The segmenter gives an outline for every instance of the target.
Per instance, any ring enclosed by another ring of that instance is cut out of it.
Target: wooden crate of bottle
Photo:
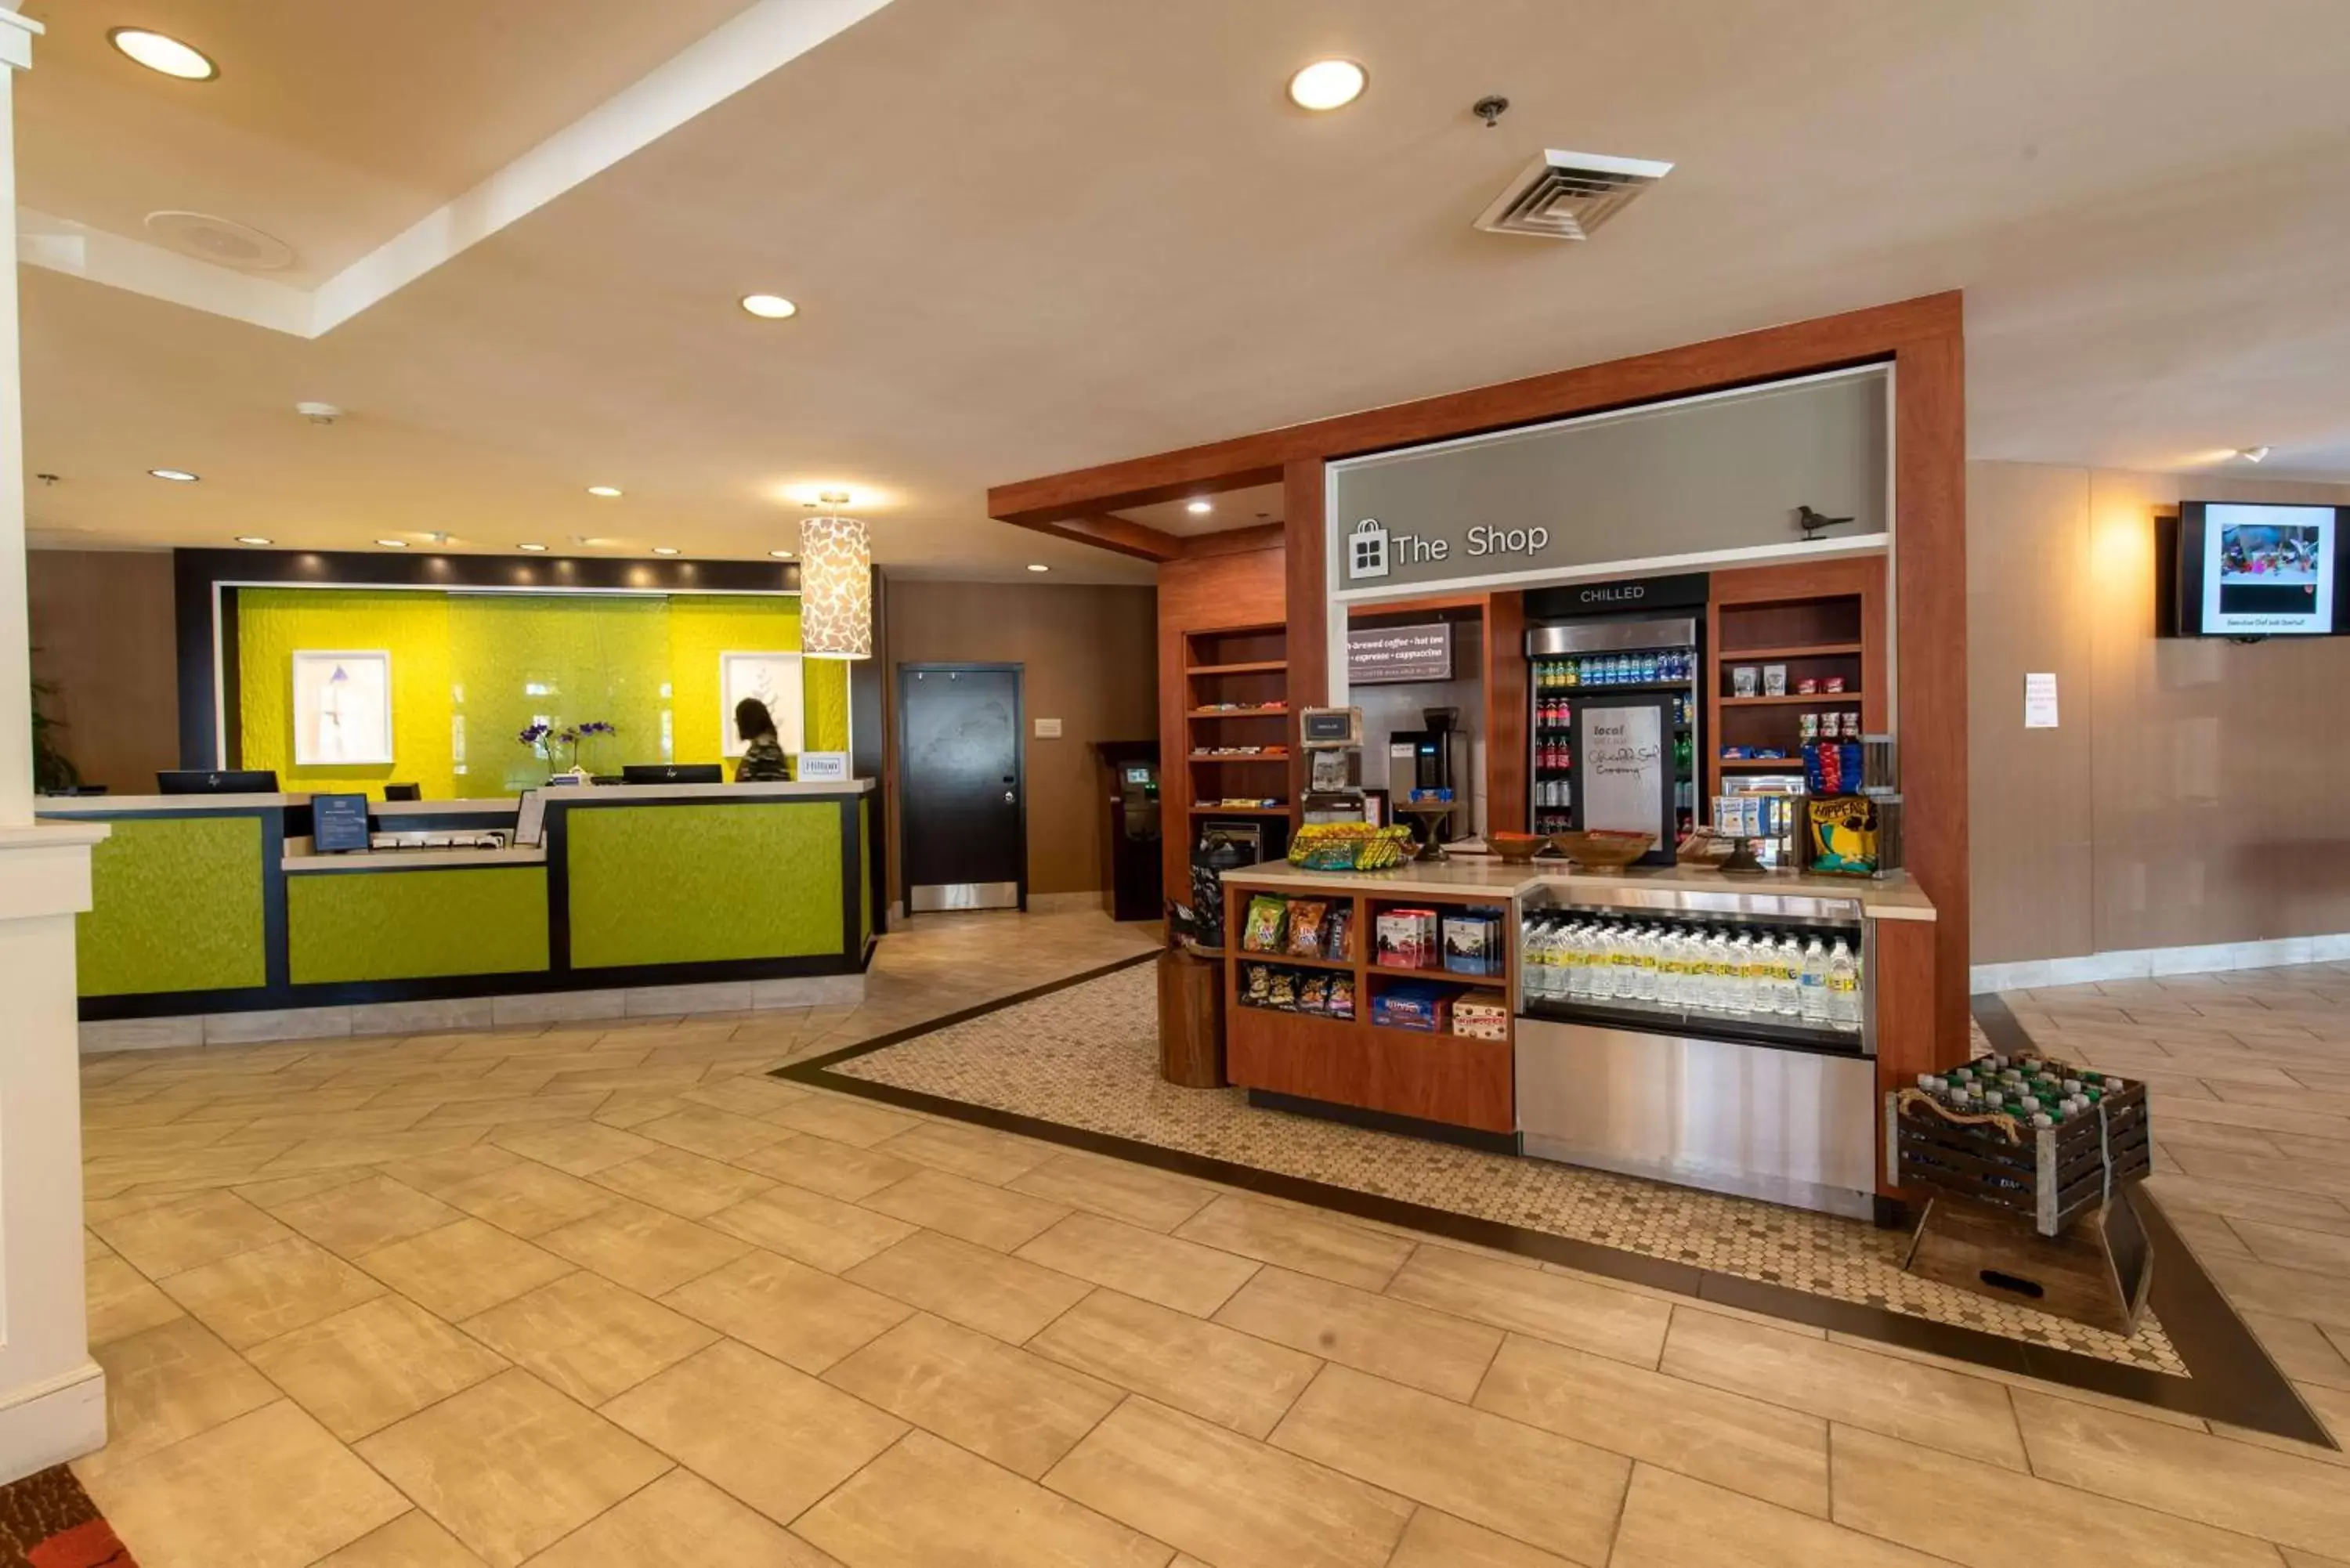
[[[2055,1237],[2125,1183],[2143,1179],[2151,1169],[2151,1142],[2145,1086],[2134,1081],[2103,1097],[2096,1106],[2050,1127],[2019,1127],[2012,1116],[1957,1121],[1930,1096],[1908,1089],[1887,1095],[1886,1110],[1890,1173],[1896,1187],[1927,1190],[2012,1214],[2045,1237]],[[2074,1069],[2049,1064],[2061,1075],[2076,1075]]]

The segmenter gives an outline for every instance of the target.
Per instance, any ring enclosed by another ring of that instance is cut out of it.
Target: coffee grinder
[[[1366,821],[1364,792],[1361,785],[1362,715],[1359,707],[1301,709],[1301,742],[1309,759],[1309,773],[1302,806],[1302,820],[1306,823]]]

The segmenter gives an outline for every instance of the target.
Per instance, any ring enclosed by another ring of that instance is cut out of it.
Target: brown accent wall
[[[157,772],[178,765],[176,660],[172,556],[167,553],[34,550],[28,554],[27,571],[34,676],[56,688],[43,710],[67,724],[60,744],[88,783],[107,784],[117,794],[152,794]]]
[[[2350,726],[2341,722],[2350,681],[2350,639],[2277,639],[2260,644],[2156,638],[2156,515],[2174,511],[2180,498],[2350,504],[2350,486],[1980,462],[1968,464],[1970,808],[1973,822],[1973,961],[1986,963],[2350,931]],[[2030,670],[2058,676],[2059,728],[2022,729],[2023,679]]]
[[[896,669],[902,662],[1014,662],[1023,664],[1029,893],[1035,895],[1094,890],[1106,885],[1096,815],[1105,809],[1093,742],[1150,739],[1158,731],[1155,590],[1133,587],[959,583],[886,578],[887,742],[885,768],[889,820],[898,821]],[[1033,732],[1037,718],[1062,720],[1060,739],[1038,739]],[[894,846],[889,857],[889,897],[902,898],[902,883]]]

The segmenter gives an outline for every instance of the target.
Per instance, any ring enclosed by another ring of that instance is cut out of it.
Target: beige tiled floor
[[[2339,1455],[2150,1412],[766,1079],[764,1069],[1107,961],[1138,942],[1096,916],[927,920],[886,944],[861,1009],[108,1056],[86,1064],[93,1338],[109,1372],[115,1442],[77,1468],[148,1568],[604,1568],[682,1562],[806,1568],[1510,1568],[2007,1563],[2015,1536],[1972,1527],[1980,1498],[2026,1519],[2039,1563],[2323,1566],[2350,1544],[2350,1466]],[[2163,1200],[2319,1412],[2350,1430],[2350,971],[2327,967],[2016,997],[2049,1045],[2158,1085]]]

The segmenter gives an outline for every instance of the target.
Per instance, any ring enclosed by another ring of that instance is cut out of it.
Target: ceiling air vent
[[[1673,168],[1671,163],[1550,150],[1527,167],[1476,221],[1475,227],[1489,232],[1582,241]]]

